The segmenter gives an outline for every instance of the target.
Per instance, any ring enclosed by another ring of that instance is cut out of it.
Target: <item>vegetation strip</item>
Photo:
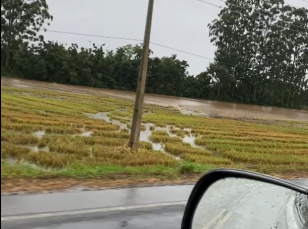
[[[66,178],[116,178],[123,175],[130,179],[150,178],[169,179],[201,173],[213,168],[224,167],[247,169],[270,174],[296,173],[300,171],[308,171],[308,127],[306,122],[279,122],[283,125],[267,125],[241,121],[209,118],[181,114],[177,110],[153,106],[145,106],[146,113],[141,134],[145,141],[140,143],[140,149],[134,152],[127,148],[129,124],[132,114],[133,102],[128,100],[122,100],[103,97],[35,90],[3,87],[1,92],[2,96],[1,133],[1,175],[3,179],[14,178],[49,178],[53,177]],[[154,151],[157,144],[163,147],[163,151]],[[97,119],[92,117],[99,117],[103,112],[105,119]],[[120,129],[125,124],[128,129]]]

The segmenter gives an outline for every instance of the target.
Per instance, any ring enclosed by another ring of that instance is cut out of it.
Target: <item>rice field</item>
[[[109,174],[125,174],[131,177],[180,177],[184,174],[194,174],[205,173],[208,169],[223,167],[247,169],[270,174],[308,174],[308,122],[284,122],[263,124],[225,119],[219,119],[181,114],[178,110],[149,105],[145,106],[145,111],[141,133],[140,150],[132,151],[127,147],[132,117],[133,101],[99,96],[95,96],[25,89],[2,87],[1,94],[1,178],[48,177],[103,178]]]

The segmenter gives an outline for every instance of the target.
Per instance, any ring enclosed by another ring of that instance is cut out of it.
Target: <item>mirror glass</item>
[[[308,229],[308,199],[307,195],[301,194],[291,190],[275,185],[247,179],[237,178],[226,178],[216,182],[206,191],[198,205],[195,213],[192,225],[192,229]]]

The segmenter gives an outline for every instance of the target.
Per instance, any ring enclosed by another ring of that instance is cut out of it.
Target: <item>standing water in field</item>
[[[145,130],[141,130],[140,133],[140,139],[138,139],[142,142],[146,142],[150,143],[155,151],[160,151],[166,153],[165,149],[165,145],[162,143],[154,143],[154,142],[150,140],[150,138],[153,132],[153,128],[156,131],[163,131],[167,133],[169,137],[179,137],[176,133],[172,133],[172,129],[176,130],[180,130],[181,129],[172,125],[168,125],[164,127],[156,127],[155,124],[151,123],[147,123],[142,125],[145,127]],[[112,124],[119,126],[119,131],[123,130],[127,130],[130,132],[131,131],[127,124],[114,119],[112,120],[108,116],[108,112],[99,112],[101,113],[93,114],[88,114],[88,117],[95,119],[99,119]],[[196,137],[191,134],[191,129],[189,128],[184,128],[183,131],[186,132],[185,136],[181,138],[183,143],[187,143],[191,145],[191,147],[200,149],[204,149],[204,147],[199,146],[195,144],[195,141]],[[178,159],[180,158],[172,156],[175,158]]]
[[[151,127],[152,127],[156,126],[152,123],[149,123],[145,124],[145,126],[146,129],[140,132],[140,138],[139,140],[144,142],[148,142],[152,144],[153,150],[165,152],[163,153],[166,153],[164,149],[164,145],[161,143],[155,143],[150,140],[151,134],[152,136],[152,132]]]
[[[81,134],[77,135],[83,137],[91,137],[93,133],[93,131],[86,131],[86,129],[84,128],[81,129]]]
[[[33,133],[33,135],[39,138],[41,138],[46,134],[45,131],[37,131]]]
[[[112,121],[108,116],[108,112],[100,112],[96,114],[88,114],[88,118],[89,117],[93,119],[97,119],[104,120],[105,122],[113,124],[119,126],[119,131],[124,130],[129,130],[128,125],[125,123],[123,123],[117,120],[112,119]]]
[[[308,111],[274,107],[253,105],[208,100],[179,98],[173,96],[169,96],[150,94],[145,94],[145,104],[149,104],[167,107],[171,106],[177,109],[182,113],[195,115],[199,114],[210,117],[215,117],[217,116],[225,118],[250,119],[267,119],[278,120],[301,121],[308,121]],[[50,90],[62,92],[67,92],[80,94],[93,95],[110,96],[122,99],[135,99],[135,93],[126,91],[115,90],[67,85],[44,82],[32,81],[22,79],[18,79],[2,77],[1,80],[1,85],[4,86],[22,88],[28,88],[44,90]]]
[[[50,151],[49,147],[45,147],[31,146],[24,146],[29,149],[33,152],[37,153],[42,152],[49,152]]]
[[[80,136],[83,137],[91,137],[93,133],[92,131],[85,131],[81,133]]]
[[[204,149],[206,148],[195,144],[196,137],[191,134],[189,134],[182,138],[183,143],[187,143],[191,145],[192,148],[203,149]]]
[[[155,127],[155,130],[159,130],[167,132],[169,136],[173,137],[177,136],[170,132],[170,126],[164,127],[157,127],[152,123],[147,123],[142,125],[145,126],[145,130],[141,130],[140,133],[140,139],[138,139],[142,142],[147,142],[151,144],[154,151],[160,151],[169,155],[173,157],[177,160],[181,158],[177,157],[176,157],[170,154],[165,151],[165,147],[163,143],[155,143],[150,140],[153,130],[152,132],[151,128]],[[105,122],[113,124],[119,126],[119,131],[123,130],[127,130],[130,132],[131,131],[126,123],[123,123],[117,120],[111,120],[108,116],[108,112],[99,112],[101,113],[93,114],[88,114],[89,117],[95,119],[100,119],[105,121]]]

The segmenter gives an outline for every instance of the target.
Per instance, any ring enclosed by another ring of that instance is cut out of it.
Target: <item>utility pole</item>
[[[129,143],[129,146],[133,149],[137,149],[139,146],[139,141],[141,125],[143,108],[144,97],[146,82],[147,73],[148,65],[148,61],[149,49],[150,39],[152,20],[154,4],[154,0],[149,0],[148,7],[145,32],[143,46],[141,61],[138,78],[136,95],[134,108],[134,112],[131,131]]]

